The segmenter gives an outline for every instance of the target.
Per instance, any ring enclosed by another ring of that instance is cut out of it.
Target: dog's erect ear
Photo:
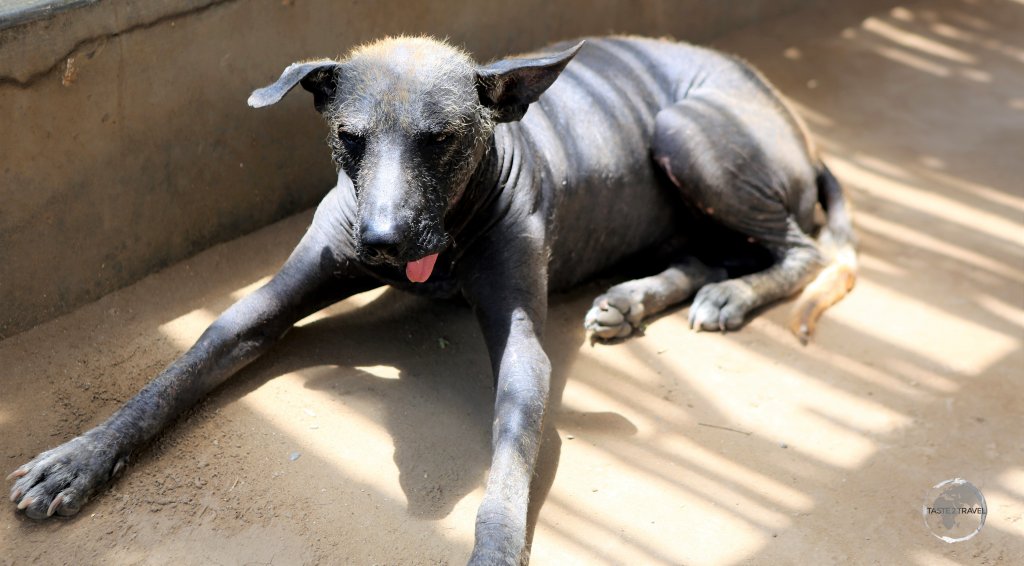
[[[315,108],[322,113],[328,102],[333,96],[337,87],[337,71],[341,64],[332,60],[319,60],[308,62],[291,64],[283,72],[278,80],[272,84],[254,91],[248,99],[249,106],[256,108],[268,106],[277,102],[287,94],[296,84],[301,83],[302,87],[313,94]]]
[[[498,61],[477,69],[476,76],[478,93],[482,104],[494,111],[495,120],[499,122],[509,122],[521,119],[526,112],[529,105],[537,100],[544,91],[554,82],[565,67],[583,45],[582,41],[570,49],[544,57],[534,58],[512,58]]]

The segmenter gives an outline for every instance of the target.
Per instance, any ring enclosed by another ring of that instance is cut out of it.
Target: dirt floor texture
[[[785,92],[806,119],[853,201],[860,240],[861,276],[853,293],[824,316],[815,342],[803,348],[786,330],[787,304],[768,309],[737,334],[694,333],[687,329],[685,308],[650,323],[645,336],[616,345],[589,346],[580,322],[591,301],[609,282],[595,283],[553,300],[545,344],[554,364],[553,398],[534,498],[532,559],[534,564],[1024,564],[1024,194],[1024,3],[1019,0],[931,0],[912,3],[836,3],[738,31],[716,43],[751,60]],[[461,564],[467,560],[488,463],[493,394],[488,360],[473,317],[466,307],[376,290],[306,319],[281,344],[186,416],[74,519],[35,523],[9,507],[0,513],[0,564]],[[7,471],[100,422],[195,340],[220,311],[267,279],[285,258],[311,218],[307,212],[201,254],[59,319],[0,342],[0,466]],[[971,541],[947,545],[926,531],[921,512],[924,495],[933,484],[960,476],[980,487],[990,507],[985,528]]]

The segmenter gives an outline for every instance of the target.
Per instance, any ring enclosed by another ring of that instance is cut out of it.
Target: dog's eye
[[[421,132],[418,136],[419,143],[429,148],[436,148],[436,146],[447,143],[452,137],[450,132]]]
[[[360,156],[365,146],[365,139],[360,135],[344,130],[338,130],[338,137],[346,152],[355,157]]]

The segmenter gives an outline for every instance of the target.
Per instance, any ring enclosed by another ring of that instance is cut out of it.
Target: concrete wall
[[[27,0],[0,0],[0,63],[0,339],[97,298],[214,243],[230,239],[314,204],[332,185],[334,172],[322,139],[327,135],[305,92],[296,93],[277,106],[257,112],[244,103],[251,90],[274,80],[285,65],[301,58],[339,55],[352,45],[387,34],[435,34],[465,46],[482,60],[579,35],[619,32],[673,36],[699,42],[752,21],[791,11],[810,0],[749,0],[730,2],[711,0],[500,0],[442,0],[433,2],[344,0],[111,0],[56,3]]]

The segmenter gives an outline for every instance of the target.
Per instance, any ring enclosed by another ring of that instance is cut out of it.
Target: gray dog
[[[224,312],[187,351],[104,423],[16,469],[10,498],[32,518],[74,514],[102,486],[118,474],[133,455],[187,408],[271,347],[296,321],[336,301],[384,284],[431,296],[463,295],[475,309],[489,352],[496,381],[492,463],[477,521],[472,564],[515,564],[526,560],[527,505],[549,390],[550,363],[541,345],[549,291],[567,288],[629,258],[643,257],[649,276],[614,286],[595,300],[583,323],[596,339],[622,338],[637,331],[642,319],[693,297],[688,320],[695,330],[736,330],[753,309],[804,290],[794,311],[793,331],[806,340],[819,314],[851,289],[856,268],[850,219],[839,185],[820,160],[803,126],[763,77],[740,60],[709,50],[675,42],[627,37],[595,38],[481,66],[460,50],[432,39],[401,37],[358,47],[343,61],[323,60],[291,64],[274,84],[255,91],[248,101],[254,108],[274,104],[298,84],[313,94],[314,104],[329,126],[328,142],[339,171],[339,182],[319,206],[308,231],[274,279]],[[825,211],[823,227],[815,224],[817,206]]]

